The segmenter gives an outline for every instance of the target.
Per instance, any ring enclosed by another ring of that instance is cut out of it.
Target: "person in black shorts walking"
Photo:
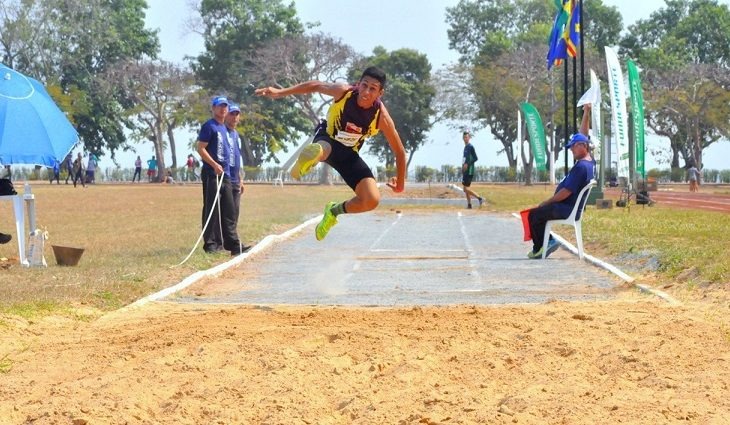
[[[474,147],[470,142],[471,138],[471,133],[469,130],[465,130],[462,135],[465,146],[463,152],[462,171],[463,175],[462,180],[463,189],[466,197],[468,210],[472,208],[471,198],[473,197],[477,198],[480,208],[483,204],[484,198],[472,191],[470,187],[474,177],[475,169],[474,163],[478,160]]]

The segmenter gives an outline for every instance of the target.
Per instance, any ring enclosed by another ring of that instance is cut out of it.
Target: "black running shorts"
[[[324,141],[330,144],[331,148],[331,152],[327,159],[324,161],[336,170],[347,184],[350,187],[354,190],[359,182],[366,178],[374,178],[372,171],[356,151],[331,138],[325,131],[327,125],[319,126],[313,142]]]
[[[462,180],[462,184],[466,187],[470,187],[472,181],[474,176],[473,175],[465,174],[464,173]]]

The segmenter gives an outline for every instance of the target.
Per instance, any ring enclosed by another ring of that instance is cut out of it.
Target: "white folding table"
[[[26,239],[29,232],[35,229],[36,225],[35,206],[35,198],[31,191],[30,186],[25,184],[25,193],[13,195],[0,196],[0,201],[9,201],[13,203],[13,209],[15,218],[16,230],[16,238],[18,246],[20,264],[25,267],[29,267],[29,262],[26,255]],[[25,229],[25,208],[27,205],[30,231]]]

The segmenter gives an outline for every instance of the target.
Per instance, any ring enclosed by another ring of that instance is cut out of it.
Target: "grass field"
[[[26,269],[16,265],[0,270],[0,312],[29,316],[51,312],[77,312],[84,306],[105,311],[118,308],[144,296],[178,282],[195,271],[208,268],[229,258],[227,254],[206,255],[200,246],[185,266],[173,267],[185,258],[200,234],[202,196],[200,185],[97,185],[86,188],[36,183],[32,186],[35,194],[38,225],[49,232],[45,255],[50,267]],[[730,267],[726,261],[730,253],[730,236],[726,230],[730,219],[727,214],[673,209],[658,205],[650,208],[595,210],[592,206],[584,221],[584,238],[588,252],[617,261],[637,275],[667,283],[680,282],[688,288],[727,283],[730,279]],[[349,188],[342,186],[278,186],[249,184],[243,196],[239,233],[244,244],[253,244],[268,234],[278,234],[321,212],[323,205],[329,200],[345,199],[350,196]],[[489,210],[508,213],[532,206],[551,195],[553,188],[542,186],[527,187],[474,185],[477,190],[486,194]],[[86,250],[77,267],[56,266],[50,244],[81,247]],[[0,203],[0,231],[15,234],[10,203]],[[0,257],[17,257],[17,245],[13,242],[0,246]],[[572,240],[572,228],[558,228],[558,232]]]

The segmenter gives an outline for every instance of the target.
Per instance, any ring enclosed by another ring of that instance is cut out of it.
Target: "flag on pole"
[[[645,133],[644,120],[643,97],[639,73],[635,64],[632,60],[628,60],[627,67],[629,78],[629,82],[631,97],[633,124],[633,131],[635,151],[635,169],[642,177],[645,176],[644,139]]]
[[[549,40],[549,48],[547,56],[547,65],[548,71],[554,65],[560,65],[567,56],[567,48],[564,35],[566,27],[570,20],[570,16],[572,9],[572,0],[555,0],[557,11]]]
[[[578,52],[577,48],[580,43],[580,37],[581,27],[580,29],[581,13],[580,0],[576,0],[572,1],[569,24],[564,31],[563,37],[565,40],[567,52],[569,56],[574,58],[578,56]]]

